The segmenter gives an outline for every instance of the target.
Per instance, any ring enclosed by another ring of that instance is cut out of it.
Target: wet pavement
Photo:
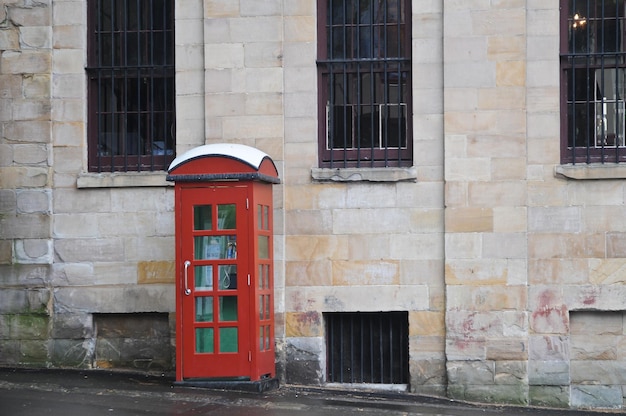
[[[0,369],[0,416],[31,416],[35,415],[72,416],[95,416],[106,415],[123,416],[146,415],[164,416],[168,415],[205,416],[223,415],[234,416],[289,416],[293,415],[324,416],[358,415],[365,416],[383,415],[388,416],[413,415],[436,416],[529,416],[558,416],[616,414],[621,412],[577,411],[557,410],[522,407],[468,404],[439,398],[426,397],[405,393],[393,393],[282,386],[278,389],[261,393],[241,392],[173,386],[173,378],[167,376],[101,371]]]

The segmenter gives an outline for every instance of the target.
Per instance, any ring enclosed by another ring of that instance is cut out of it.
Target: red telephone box
[[[275,374],[272,218],[272,185],[280,182],[275,165],[269,156],[255,148],[237,144],[214,144],[197,147],[176,158],[170,165],[167,180],[175,182],[176,266],[176,379],[179,384],[196,385],[217,384],[252,385],[255,390],[265,390],[278,384]]]

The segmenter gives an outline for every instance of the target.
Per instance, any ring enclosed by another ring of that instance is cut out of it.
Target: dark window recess
[[[411,25],[410,0],[327,0],[318,2],[318,21],[319,43],[318,47],[319,105],[318,113],[320,166],[333,168],[350,167],[395,167],[412,165],[411,120]]]
[[[408,384],[409,375],[408,370],[408,357],[409,353],[408,338],[408,312],[384,312],[366,313],[324,313],[326,328],[327,368],[327,382],[340,383]]]
[[[626,95],[626,58],[625,25],[626,21],[625,0],[561,0],[561,163],[589,163],[622,162],[626,161],[625,125],[626,117],[625,107]]]
[[[89,170],[94,172],[109,171],[145,171],[165,170],[174,157],[175,143],[174,31],[174,19],[173,0],[88,0],[88,92],[89,96],[88,137]]]
[[[169,324],[169,315],[165,313],[136,313],[102,314],[93,314],[95,344],[94,367],[99,368],[116,368],[150,370],[169,370],[173,368],[174,350],[171,343],[171,332]]]

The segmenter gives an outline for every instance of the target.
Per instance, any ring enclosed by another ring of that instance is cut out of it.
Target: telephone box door
[[[250,310],[249,267],[248,263],[249,245],[245,235],[249,220],[247,212],[248,186],[209,186],[182,188],[179,197],[185,201],[181,221],[184,237],[180,244],[183,276],[181,308],[182,336],[182,378],[236,377],[250,372],[249,354],[251,347],[249,329]]]

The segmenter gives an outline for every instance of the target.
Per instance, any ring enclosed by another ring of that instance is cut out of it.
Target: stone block
[[[13,159],[16,164],[33,165],[48,165],[48,149],[46,145],[38,144],[31,145],[27,144],[25,145],[17,145],[13,146]]]
[[[623,409],[623,398],[621,386],[601,385],[577,385],[571,387],[571,406],[577,408],[593,408],[597,409],[601,408],[612,409]]]
[[[568,386],[570,383],[570,365],[568,361],[558,361],[532,360],[529,363],[528,381],[529,385],[546,386]]]
[[[569,386],[531,386],[529,388],[529,404],[533,406],[559,408],[566,408],[569,406],[570,394],[570,390]]]
[[[523,233],[486,233],[482,235],[482,257],[501,259],[527,259],[527,244],[526,235]]]
[[[90,214],[75,213],[71,214],[56,214],[54,219],[53,230],[54,237],[58,239],[67,239],[92,238],[99,237],[98,228],[98,220],[99,214],[94,213]],[[113,260],[112,258],[108,260]]]
[[[293,235],[312,235],[331,234],[333,223],[332,212],[329,210],[290,210],[285,213],[285,225]]]
[[[50,237],[50,228],[51,218],[49,215],[39,214],[25,214],[23,215],[8,215],[0,216],[0,238],[7,239],[12,238],[35,239],[44,239]]]
[[[29,143],[48,143],[50,139],[50,130],[51,122],[47,120],[31,120],[21,121],[17,120],[7,124],[4,129],[4,137],[14,142]]]
[[[175,279],[175,263],[172,261],[140,261],[137,266],[137,283],[140,284],[174,283]]]
[[[12,265],[0,267],[0,273],[2,286],[9,288],[12,287],[42,287],[48,283],[50,271],[49,266],[24,264]],[[12,244],[11,240],[6,242]]]
[[[51,48],[52,38],[52,27],[48,26],[28,26],[19,28],[19,34],[20,46],[22,50],[35,49],[47,49]]]
[[[0,189],[0,213],[5,214],[16,214],[17,198],[16,191],[11,189]]]
[[[23,240],[15,240],[14,245],[15,262],[19,264],[52,264],[53,260],[53,241],[50,239],[25,239]]]
[[[464,399],[475,402],[490,403],[505,403],[517,405],[528,405],[528,386],[522,384],[504,385],[488,385],[478,384],[476,385],[466,385],[464,391]]]
[[[572,360],[570,366],[571,380],[572,384],[618,385],[626,385],[626,361],[608,360]]]
[[[486,340],[457,339],[449,338],[446,341],[446,357],[448,361],[478,360],[483,361],[486,359]]]
[[[51,192],[48,190],[18,190],[16,193],[16,198],[17,212],[20,214],[31,214],[35,213],[46,214],[50,213],[51,207]]]
[[[75,311],[71,313],[54,313],[52,321],[52,329],[50,335],[51,339],[63,339],[67,340],[76,339],[84,339],[91,338],[93,334],[93,323],[92,314]]]
[[[22,51],[18,52],[14,51],[3,51],[0,56],[2,57],[3,65],[0,70],[2,74],[33,74],[50,72],[52,61],[52,55],[50,51],[42,50],[33,50],[29,51]]]
[[[288,338],[285,348],[285,359],[286,363],[285,374],[285,379],[287,383],[298,384],[321,385],[325,378],[324,363],[320,362],[320,357],[324,347],[323,338]]]
[[[12,264],[13,260],[13,246],[12,241],[8,240],[0,240],[0,265]]]
[[[375,285],[395,285],[399,284],[399,263],[391,261],[355,261],[357,260],[345,261],[332,261],[332,284],[338,286]]]
[[[46,341],[48,338],[50,318],[48,316],[36,314],[15,314],[9,320],[9,329],[11,338],[22,340],[37,340]]]
[[[330,286],[332,283],[332,262],[328,260],[320,260],[318,261],[289,261],[285,263],[285,285],[295,287],[302,286]]]
[[[204,17],[207,18],[233,17],[237,17],[240,13],[240,7],[239,2],[234,2],[227,0],[205,0],[205,13]]]
[[[528,346],[526,340],[522,339],[490,339],[487,345],[487,359],[497,361],[513,361],[528,360]]]
[[[578,207],[529,207],[528,211],[529,215],[529,231],[533,232],[550,233],[576,233],[581,231],[581,209]]]
[[[571,341],[571,345],[579,345],[576,341],[584,342],[585,337],[602,336],[608,336],[612,335],[617,336],[624,334],[623,317],[624,313],[620,311],[616,312],[606,311],[576,311],[570,313],[570,334],[573,336],[578,335],[581,336]]]
[[[463,386],[477,385],[494,386],[495,368],[495,363],[491,361],[448,361],[447,366],[447,372],[448,382],[453,385],[465,385]]]
[[[0,98],[7,99],[18,98],[22,96],[22,76],[18,75],[4,74],[0,73]]]
[[[50,170],[46,167],[34,167],[15,166],[0,168],[0,187],[5,188],[33,188],[44,187],[48,185],[50,180]]]
[[[314,312],[301,312],[293,313],[287,312],[285,315],[285,325],[286,331],[285,336],[290,338],[313,337],[322,337],[324,334],[324,327],[321,314]]]
[[[527,295],[524,287],[520,286],[508,287],[503,285],[481,286],[477,283],[475,286],[463,285],[451,285],[447,287],[447,300],[449,309],[458,309],[462,311],[492,312],[497,313],[505,309],[524,310],[527,299]]]
[[[19,27],[41,27],[50,26],[52,22],[51,20],[52,14],[51,7],[11,7],[9,10],[8,16],[12,24]]]
[[[519,385],[528,385],[528,361],[496,361],[495,374],[494,380],[496,384]]]
[[[0,363],[7,366],[16,366],[19,364],[20,356],[20,342],[17,340],[0,340],[0,351],[2,352],[0,355]]]
[[[95,346],[95,340],[91,339],[87,340],[79,339],[53,339],[49,341],[49,359],[51,364],[56,367],[67,368],[91,368]]]
[[[494,227],[493,209],[487,208],[480,208],[469,207],[465,208],[449,208],[446,210],[445,221],[445,229],[450,233],[475,232],[492,232]]]
[[[125,245],[123,239],[113,239],[63,238],[55,241],[55,256],[59,261],[72,263],[81,262],[97,262],[120,261],[125,260]]]
[[[106,287],[86,287],[80,288],[76,287],[58,288],[54,289],[54,313],[69,313],[76,310],[84,312],[105,313],[165,312],[172,312],[175,308],[174,291],[172,285],[158,284],[151,285]]]
[[[445,360],[434,360],[411,360],[409,366],[411,392],[424,392],[423,386],[439,386],[441,389],[446,383],[446,365]]]
[[[331,259],[332,260],[348,260],[348,249],[349,251],[348,237],[336,236],[306,236],[286,236],[286,246],[290,248],[286,253],[286,260],[291,261],[301,261],[306,260],[310,261]]]
[[[19,364],[24,366],[45,367],[48,362],[48,340],[19,340]]]
[[[445,320],[445,313],[442,311],[409,311],[409,336],[432,337],[438,337],[445,336],[446,331]]]

